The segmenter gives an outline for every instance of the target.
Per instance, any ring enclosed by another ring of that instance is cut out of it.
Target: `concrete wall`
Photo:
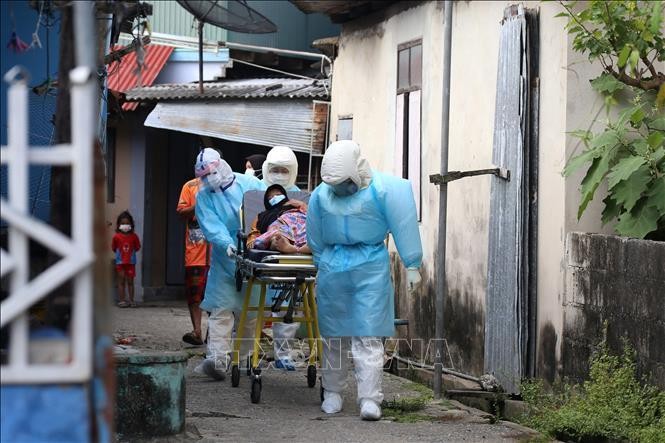
[[[566,267],[567,272],[563,335],[562,374],[577,379],[584,377],[588,371],[589,358],[605,336],[611,350],[618,352],[622,349],[622,338],[626,338],[637,352],[638,370],[661,388],[665,388],[665,312],[662,299],[665,294],[665,243],[594,234],[572,232],[567,236]]]
[[[410,326],[400,334],[410,337],[431,338],[434,333],[435,248],[438,232],[438,188],[428,183],[428,175],[440,171],[441,87],[443,15],[442,4],[428,2],[409,9],[396,4],[377,16],[359,19],[344,26],[340,38],[339,55],[335,62],[332,91],[331,142],[336,138],[338,116],[353,115],[353,136],[374,168],[394,173],[397,45],[421,37],[423,42],[422,164],[423,220],[420,226],[424,250],[424,285],[419,293],[408,299],[402,287],[402,269],[398,262],[393,262],[398,292],[398,316],[410,319]],[[540,77],[538,229],[537,372],[547,378],[555,376],[560,355],[565,283],[565,234],[579,228],[576,219],[570,219],[582,175],[565,179],[560,175],[573,148],[565,132],[576,129],[589,121],[598,103],[589,99],[588,80],[598,71],[587,63],[575,65],[575,75],[571,74],[568,60],[572,55],[563,19],[554,17],[561,9],[555,3],[524,2],[525,6],[540,10]],[[455,2],[453,10],[449,170],[465,170],[491,167],[500,25],[504,8],[516,2],[498,1],[494,2]],[[446,330],[452,361],[457,368],[478,374],[483,368],[490,178],[485,176],[464,179],[450,184],[448,193]],[[582,221],[584,230],[600,231],[599,207],[591,206]]]

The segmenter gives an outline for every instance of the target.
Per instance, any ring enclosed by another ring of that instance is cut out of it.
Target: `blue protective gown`
[[[317,285],[317,298],[320,332],[323,337],[359,336],[394,336],[394,292],[390,271],[389,254],[384,241],[387,233],[391,232],[401,259],[406,267],[420,267],[422,259],[422,248],[416,215],[416,208],[410,183],[406,180],[374,172],[369,186],[348,197],[339,197],[334,194],[331,187],[324,183],[317,187],[310,198],[307,219],[307,239],[314,256],[314,262],[318,266]]]
[[[204,298],[200,305],[201,309],[208,311],[215,309],[227,309],[239,312],[242,308],[243,298],[245,294],[244,289],[238,292],[235,286],[235,275],[236,265],[235,260],[227,255],[227,249],[229,245],[237,245],[237,234],[240,230],[239,210],[244,193],[251,190],[263,190],[267,186],[255,177],[235,173],[235,182],[225,191],[218,190],[214,192],[205,188],[198,192],[195,213],[206,239],[212,246],[212,252],[211,261]],[[252,304],[256,305],[258,301],[258,291],[253,291]]]

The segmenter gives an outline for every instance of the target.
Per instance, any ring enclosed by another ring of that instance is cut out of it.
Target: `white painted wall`
[[[332,93],[331,122],[331,142],[336,137],[338,116],[353,114],[353,136],[374,168],[394,173],[397,45],[418,38],[423,39],[422,169],[423,195],[423,220],[421,227],[424,251],[424,263],[430,278],[434,275],[434,256],[438,227],[438,188],[429,184],[428,175],[440,171],[441,88],[443,15],[441,3],[429,2],[400,13],[370,28],[355,22],[345,26],[340,37],[339,57],[335,60]],[[562,10],[557,3],[523,2],[526,7],[540,9],[540,94],[538,269],[538,329],[550,323],[557,334],[557,350],[561,341],[563,296],[565,288],[565,236],[570,229],[600,232],[600,198],[590,206],[579,224],[576,220],[579,185],[582,173],[564,180],[561,172],[574,147],[565,132],[587,126],[601,102],[590,89],[587,81],[599,71],[572,51],[564,27],[565,19],[553,17]],[[455,2],[453,12],[449,170],[465,170],[491,167],[500,25],[504,8],[516,2],[497,1],[493,2]],[[490,177],[463,178],[449,185],[448,205],[447,260],[448,285],[451,296],[466,298],[484,307],[487,262]]]
[[[154,84],[185,83],[198,81],[199,77],[199,71],[198,62],[180,61],[169,61],[159,74],[155,80]],[[204,62],[203,67],[203,81],[210,81],[222,75],[224,64],[217,62]]]

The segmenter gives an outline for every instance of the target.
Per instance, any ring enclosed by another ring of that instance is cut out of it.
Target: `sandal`
[[[125,308],[129,307],[129,305],[126,301],[122,301],[118,303],[117,302],[117,307],[121,308]]]
[[[199,346],[203,345],[203,342],[199,336],[198,336],[193,332],[189,332],[185,334],[184,334],[182,338],[184,342],[192,345]]]

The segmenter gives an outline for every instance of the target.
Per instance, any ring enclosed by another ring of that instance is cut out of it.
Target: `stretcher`
[[[239,361],[244,329],[250,313],[256,313],[256,324],[252,352],[247,367],[247,374],[251,379],[251,387],[250,396],[252,403],[258,403],[261,397],[262,383],[260,361],[260,345],[261,333],[266,322],[306,323],[309,352],[307,371],[307,384],[311,389],[316,385],[317,375],[317,366],[322,352],[318,324],[315,291],[316,270],[311,255],[302,254],[286,255],[279,252],[249,249],[245,246],[251,223],[259,212],[264,210],[263,196],[265,191],[249,191],[244,194],[240,215],[241,230],[238,235],[237,251],[234,255],[236,262],[236,287],[239,292],[246,281],[243,305],[236,333],[231,371],[232,387],[239,387],[240,377]],[[266,299],[269,288],[278,290],[278,295],[272,305],[266,306]],[[307,202],[309,194],[302,192],[289,192],[289,198]],[[251,305],[251,298],[257,284],[260,288],[259,304]],[[286,311],[285,317],[272,317],[271,312]]]

